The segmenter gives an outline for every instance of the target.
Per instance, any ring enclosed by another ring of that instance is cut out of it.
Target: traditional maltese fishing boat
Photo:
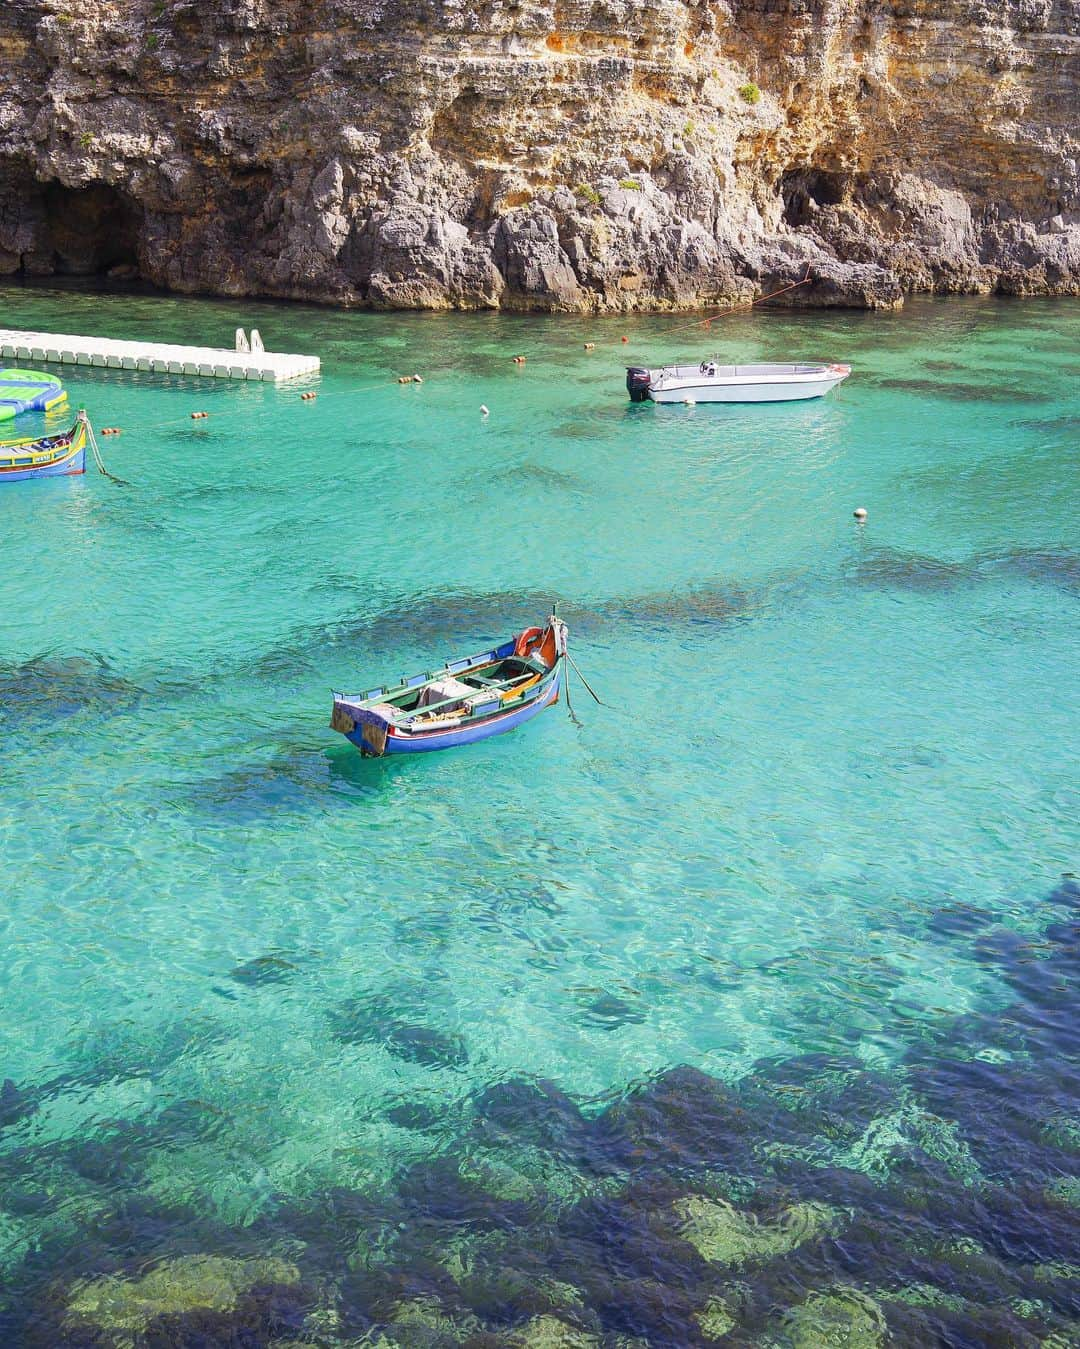
[[[27,411],[48,411],[59,406],[66,400],[67,395],[61,383],[52,376],[40,372],[15,369],[0,369],[0,420],[7,420]]]
[[[767,402],[809,399],[824,396],[850,375],[852,367],[841,364],[771,364],[725,365],[707,359],[696,366],[666,366],[658,370],[628,366],[626,384],[631,401],[638,402],[649,400],[659,403],[734,402]]]
[[[552,613],[544,627],[530,627],[501,645],[469,657],[448,661],[441,670],[402,679],[396,686],[381,686],[355,696],[335,695],[330,725],[368,756],[425,752],[463,745],[514,729],[559,700],[567,638],[567,626]]]
[[[90,439],[89,421],[81,409],[71,430],[58,434],[0,441],[0,483],[46,477],[82,474],[85,470],[85,452]]]

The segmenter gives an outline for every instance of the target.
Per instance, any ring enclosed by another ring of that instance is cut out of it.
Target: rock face
[[[770,292],[808,273],[813,282],[786,293],[791,303],[895,306],[909,290],[1043,294],[1080,292],[1080,150],[1075,112],[1080,94],[1080,0],[626,0],[184,0],[11,0],[0,8],[0,274],[108,274],[139,277],[174,291],[288,297],[350,305],[617,311],[680,307]]]

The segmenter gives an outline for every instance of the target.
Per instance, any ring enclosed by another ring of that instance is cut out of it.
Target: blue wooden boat
[[[58,434],[0,441],[0,483],[47,477],[81,474],[85,472],[85,455],[90,433],[86,413],[80,410],[75,423],[68,431]]]
[[[346,736],[366,757],[425,752],[465,745],[516,728],[559,700],[566,654],[567,626],[552,613],[544,627],[530,627],[501,645],[468,657],[450,661],[440,670],[402,679],[398,685],[377,687],[355,696],[335,695],[330,727]]]

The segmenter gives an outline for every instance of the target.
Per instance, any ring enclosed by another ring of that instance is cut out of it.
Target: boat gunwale
[[[816,365],[752,366],[718,366],[715,373],[711,375],[697,367],[676,365],[661,367],[650,383],[650,389],[667,389],[685,386],[714,388],[719,387],[755,387],[765,384],[793,385],[828,380],[840,381],[851,373],[850,368],[834,364]]]
[[[380,686],[367,690],[360,696],[343,693],[334,693],[335,700],[349,702],[359,708],[380,703],[413,689],[417,690],[447,677],[456,677],[513,655],[514,638],[499,646],[466,658],[460,658],[448,661],[439,669],[412,676],[405,677],[395,685]]]
[[[475,722],[493,718],[505,710],[517,710],[542,694],[557,670],[559,661],[540,669],[539,662],[523,657],[518,658],[525,669],[531,670],[535,678],[519,690],[511,689],[512,681],[523,677],[518,675],[504,681],[497,681],[488,689],[479,688],[466,697],[456,695],[422,708],[395,708],[390,700],[413,691],[420,693],[423,689],[448,677],[460,677],[514,656],[515,638],[498,647],[462,660],[448,662],[446,667],[423,677],[413,676],[396,685],[369,692],[361,699],[335,693],[333,702],[348,704],[349,714],[377,711],[389,728],[417,735],[423,729],[415,731],[409,723],[444,709],[450,716],[450,707],[471,703],[480,705],[462,708],[460,720]],[[395,715],[386,715],[382,708],[389,708]]]
[[[87,441],[84,422],[80,416],[68,431],[49,436],[24,437],[0,442],[0,478],[23,476],[28,474],[45,476],[49,470],[60,470],[64,464],[85,452]],[[84,470],[67,470],[73,474]]]

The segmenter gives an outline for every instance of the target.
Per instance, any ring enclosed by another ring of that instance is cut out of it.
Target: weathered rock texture
[[[1080,289],[1080,0],[355,0],[6,0],[0,11],[0,273],[128,273],[177,291],[274,296],[389,307],[498,307],[572,310],[670,308],[768,291],[810,271],[814,283],[788,293],[794,303],[893,306],[907,290],[1075,293]]]

